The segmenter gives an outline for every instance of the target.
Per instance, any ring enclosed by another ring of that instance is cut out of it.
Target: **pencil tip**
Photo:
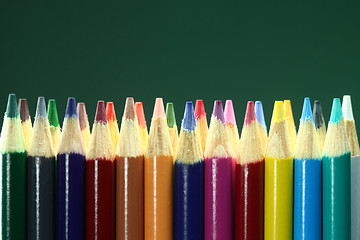
[[[330,123],[339,123],[341,119],[343,116],[342,110],[341,109],[341,105],[340,98],[334,98],[333,101],[332,110],[331,112]]]
[[[259,124],[260,123],[262,125],[265,130],[267,130],[267,128],[264,115],[262,102],[260,101],[256,101],[255,104],[255,112],[256,118]]]
[[[42,97],[38,97],[37,107],[36,110],[36,115],[34,116],[39,117],[43,117],[47,118],[46,106],[45,99],[45,98],[41,96]]]
[[[344,120],[354,121],[352,120],[354,120],[352,108],[351,97],[350,95],[344,95],[343,97],[342,110],[344,118]]]
[[[79,118],[80,129],[82,130],[86,128],[88,124],[88,117],[87,115],[85,103],[81,102],[79,102],[77,106],[77,111]]]
[[[250,125],[255,119],[256,121],[256,118],[254,106],[254,102],[253,101],[249,101],[248,100],[247,105],[244,121],[244,126]]]
[[[163,99],[161,98],[156,98],[154,109],[153,116],[153,118],[156,118],[161,117],[166,118],[163,102]]]
[[[302,111],[301,120],[304,121],[309,120],[313,121],[313,119],[310,100],[307,96],[306,98],[304,98],[303,108]]]
[[[126,100],[124,112],[124,116],[125,118],[130,120],[134,120],[136,115],[135,116],[135,112],[134,99],[131,97],[127,97]]]
[[[168,102],[170,103],[167,103],[166,108],[166,114],[167,124],[169,128],[174,128],[172,127],[176,126],[176,121],[174,109],[174,106],[172,102]]]
[[[98,100],[96,111],[95,117],[94,121],[98,123],[101,123],[106,124],[107,122],[105,106],[105,102],[101,100],[99,102]]]
[[[29,119],[30,117],[28,105],[27,99],[21,98],[23,99],[19,99],[18,108],[18,109],[20,116],[21,122],[23,122]]]
[[[215,117],[224,124],[225,124],[224,111],[223,113],[222,101],[220,100],[216,100],[214,103],[213,111],[212,115]]]
[[[9,118],[15,118],[19,116],[19,112],[17,104],[16,95],[14,94],[9,94],[8,99],[6,111],[6,116]]]
[[[224,114],[226,123],[230,123],[234,125],[236,125],[235,113],[234,112],[233,104],[232,100],[226,100]]]
[[[141,102],[136,102],[135,105],[136,114],[137,116],[139,125],[145,127],[146,125],[146,121],[143,107],[143,103]]]
[[[322,111],[321,104],[319,100],[315,100],[314,102],[313,113],[313,117],[315,125],[315,126],[317,129],[321,127],[324,123],[324,120]]]
[[[48,105],[47,114],[50,126],[57,127],[59,126],[59,122],[58,117],[56,103],[55,99],[51,99],[48,101]]]
[[[283,101],[275,101],[274,106],[272,118],[272,122],[280,122],[285,120],[285,116],[284,105]]]
[[[182,125],[183,129],[188,131],[192,131],[194,130],[196,126],[196,122],[194,112],[193,104],[191,101],[187,101],[189,102],[186,102],[184,116],[182,121]]]
[[[293,115],[292,110],[291,101],[289,100],[284,100],[283,105],[284,103],[284,107],[285,117],[288,118],[293,119]]]
[[[69,97],[67,103],[66,111],[65,113],[65,117],[77,117],[76,101],[75,98],[71,97]]]
[[[204,104],[203,100],[199,99],[197,101],[196,99],[195,110],[195,115],[196,119],[198,119],[204,116],[206,116],[205,107],[204,109]]]
[[[108,121],[115,121],[117,120],[115,112],[114,103],[112,102],[107,102],[106,107],[106,116]]]

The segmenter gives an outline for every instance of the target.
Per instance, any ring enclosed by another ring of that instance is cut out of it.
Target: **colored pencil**
[[[200,139],[201,148],[203,155],[205,151],[205,150],[208,132],[208,126],[206,114],[204,106],[203,100],[196,100],[195,108],[195,112],[196,124],[197,125],[196,130],[198,131],[198,135]]]
[[[57,157],[57,196],[56,201],[57,207],[56,222],[57,226],[56,230],[57,240],[68,240],[73,239],[80,240],[85,239],[85,156],[85,152],[81,135],[80,126],[76,108],[76,103],[75,98],[69,98],[67,104],[63,126],[63,131],[59,145],[59,149]]]
[[[26,148],[21,124],[20,115],[17,106],[16,98],[15,94],[9,94],[6,112],[4,117],[1,135],[0,151],[1,155],[2,176],[1,181],[2,181],[1,208],[1,239],[5,240],[12,239],[26,239],[26,156]]]
[[[341,108],[340,98],[334,98],[330,120],[328,124],[328,129],[324,145],[322,160],[322,211],[323,217],[322,221],[323,229],[323,240],[347,239],[351,239],[351,185],[351,173],[350,169],[351,161],[350,162],[351,155],[349,142],[346,133],[344,120]]]
[[[135,104],[135,108],[138,121],[140,134],[142,141],[144,151],[145,153],[146,149],[148,141],[148,131],[145,117],[144,113],[143,104],[142,102],[136,102]]]
[[[144,174],[145,186],[144,204],[145,210],[145,240],[156,239],[173,239],[173,156],[170,135],[168,130],[162,98],[157,98],[154,109],[147,148],[145,156]]]
[[[51,135],[49,122],[47,117],[46,106],[44,97],[39,97],[38,100],[33,131],[27,158],[27,240],[50,239],[55,239],[55,215],[56,211],[55,204],[55,157]]]
[[[321,155],[316,134],[316,130],[314,125],[310,102],[309,98],[305,98],[299,128],[294,155],[294,239],[311,240],[321,239]]]
[[[293,156],[286,120],[284,109],[284,103],[281,101],[276,101],[274,107],[265,157],[265,189],[264,212],[264,240],[285,240],[292,239],[293,205]]]
[[[268,137],[267,132],[267,128],[264,115],[262,102],[260,101],[256,101],[255,104],[255,112],[257,121],[259,124],[258,123],[259,129],[259,133],[260,135],[263,148],[264,152],[266,148],[267,139]]]
[[[108,123],[108,126],[110,130],[111,139],[113,147],[113,152],[115,153],[117,148],[119,136],[119,129],[117,119],[113,102],[107,102],[106,107],[106,115]]]
[[[115,158],[112,144],[110,131],[107,120],[105,105],[105,101],[98,101],[91,137],[88,150],[86,154],[86,240],[109,239],[114,239],[115,235]]]
[[[194,240],[203,239],[204,215],[203,217],[204,209],[203,203],[204,195],[204,164],[199,139],[195,130],[196,126],[193,104],[192,102],[187,102],[186,105],[180,133],[178,149],[174,166],[174,240],[192,239]]]
[[[61,130],[58,118],[56,103],[57,102],[53,99],[50,99],[48,102],[48,106],[47,113],[48,119],[50,126],[50,131],[52,139],[53,149],[54,147],[55,154],[57,153],[61,136]]]
[[[351,97],[348,95],[344,95],[343,100],[342,109],[344,114],[345,126],[348,138],[350,144],[351,156],[351,239],[355,240],[360,239],[360,208],[359,204],[360,200],[360,178],[359,174],[360,168],[360,151],[358,139],[355,122],[354,120],[351,101]]]
[[[25,142],[26,149],[30,148],[29,147],[32,133],[32,125],[31,118],[29,112],[27,99],[19,99],[19,103],[18,108],[20,115],[21,122],[22,128],[23,133]]]
[[[166,115],[167,123],[170,135],[173,151],[174,156],[176,155],[178,140],[178,131],[176,123],[176,119],[174,110],[174,106],[173,103],[167,103],[166,108]]]
[[[235,114],[234,112],[232,100],[226,100],[224,112],[225,121],[226,125],[227,134],[231,145],[232,151],[233,156],[235,156],[238,150],[239,144],[239,134],[236,122]]]
[[[313,117],[316,129],[317,138],[319,143],[320,152],[322,153],[326,136],[326,126],[323,115],[321,105],[319,100],[315,100],[314,102]]]
[[[87,115],[85,103],[81,102],[80,101],[77,105],[77,111],[79,119],[81,134],[84,146],[85,152],[87,152],[89,146],[91,134],[90,132],[90,128],[88,119],[88,115]]]
[[[118,240],[125,240],[129,239],[140,240],[144,239],[144,153],[134,103],[134,99],[130,97],[126,99],[124,112],[122,120],[118,145],[116,155],[116,238]]]
[[[296,143],[297,134],[292,111],[291,102],[290,100],[284,100],[284,107],[286,120],[287,126],[289,132],[289,136],[291,145],[292,152],[294,152]]]
[[[233,231],[232,222],[233,218],[232,197],[232,168],[233,162],[231,146],[227,135],[223,110],[221,101],[215,101],[206,145],[204,157],[205,167],[205,176],[204,205],[204,240],[217,239],[232,239],[233,235]]]
[[[236,187],[235,204],[235,240],[249,239],[258,240],[263,239],[263,231],[264,211],[263,207],[264,201],[264,150],[262,144],[263,139],[261,138],[260,131],[260,127],[255,115],[254,102],[248,101],[241,137],[236,166],[236,179],[235,183]]]

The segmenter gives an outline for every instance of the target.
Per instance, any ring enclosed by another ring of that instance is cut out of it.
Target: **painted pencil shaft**
[[[360,237],[360,208],[359,204],[360,200],[360,173],[359,175],[360,169],[360,157],[359,155],[357,156],[352,156],[351,159],[351,236],[353,240],[359,239]]]
[[[232,227],[233,212],[232,191],[233,187],[232,183],[233,161],[231,153],[232,151],[226,132],[225,121],[221,101],[215,101],[209,131],[204,157],[205,166],[204,179],[205,183],[204,198],[204,239],[233,239],[233,225]]]
[[[1,137],[0,152],[2,177],[1,182],[2,186],[1,211],[1,239],[26,239],[26,190],[24,186],[26,186],[26,150],[19,112],[17,106],[15,94],[10,94],[8,99],[7,108],[4,119],[2,128]]]
[[[143,240],[144,238],[144,155],[142,141],[140,136],[138,123],[133,98],[128,97],[126,100],[124,112],[122,119],[118,145],[116,155],[116,239],[119,240],[136,239]]]
[[[39,97],[37,107],[33,132],[28,152],[27,163],[27,239],[55,239],[55,215],[56,211],[55,198],[55,159],[50,130],[50,125],[47,118],[45,100],[43,97]]]
[[[305,98],[304,103],[294,155],[294,239],[312,240],[313,239],[321,239],[321,156],[317,138],[315,126],[313,121],[311,107],[309,98]]]
[[[264,216],[264,240],[270,240],[274,239],[279,240],[287,240],[292,238],[293,203],[293,162],[292,151],[288,133],[283,104],[281,101],[275,101],[274,109],[265,158],[265,193]]]
[[[326,138],[325,141],[322,160],[322,209],[323,219],[322,223],[323,227],[323,240],[344,239],[351,239],[351,173],[350,168],[351,162],[350,145],[346,133],[344,120],[341,108],[340,99],[336,98],[334,100]]]
[[[75,239],[80,240],[85,239],[85,157],[85,153],[81,135],[78,117],[76,110],[76,103],[74,98],[69,98],[68,101],[63,127],[63,131],[59,146],[59,151],[57,157],[57,194],[56,203],[57,207],[56,222],[56,239],[61,240]]]
[[[178,151],[174,167],[174,240],[191,239],[195,240],[199,239],[203,239],[204,213],[203,201],[204,183],[204,168],[203,155],[200,146],[199,139],[196,135],[196,124],[192,102],[187,102],[186,105],[183,121],[179,139]]]
[[[154,112],[152,120],[147,148],[145,158],[144,174],[145,180],[145,205],[145,240],[156,239],[162,240],[173,239],[173,156],[171,142],[166,120],[164,108],[162,99],[158,98],[155,103]]]
[[[235,196],[235,240],[246,239],[251,239],[258,240],[263,239],[263,225],[264,219],[263,215],[264,193],[264,153],[261,136],[260,136],[258,123],[256,119],[253,102],[248,102],[241,137],[241,142],[239,148],[236,165]]]
[[[88,150],[86,154],[86,240],[109,239],[114,239],[115,235],[115,162],[111,134],[107,120],[107,116],[104,101],[98,101],[91,137]]]

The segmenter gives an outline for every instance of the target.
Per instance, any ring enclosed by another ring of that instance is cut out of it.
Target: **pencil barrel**
[[[360,156],[352,156],[351,159],[351,235],[351,239],[354,240],[360,239],[360,185]]]
[[[144,170],[145,182],[145,194],[144,198],[145,204],[144,203],[145,211],[145,240],[165,240],[173,238],[173,156],[154,156],[152,157],[145,157],[145,166]]]
[[[251,240],[262,240],[264,236],[263,233],[264,211],[264,160],[246,164],[236,164],[236,188],[235,211],[235,239],[240,240],[244,239]]]
[[[57,205],[57,228],[56,230],[57,240],[80,240],[85,239],[85,156],[74,153],[69,154],[59,154],[57,158],[57,199],[56,197]]]
[[[26,186],[26,155],[25,151],[20,153],[10,153],[0,154],[1,158],[2,166],[2,216],[1,220],[2,236],[1,236],[3,240],[12,239],[26,239],[26,188],[23,186]]]
[[[203,203],[204,195],[204,164],[203,161],[191,164],[187,164],[175,162],[174,169],[174,240],[182,240],[184,239],[193,240],[203,239],[203,235],[204,219],[203,215],[204,211],[204,201]]]
[[[86,163],[86,240],[107,239],[114,239],[115,235],[115,162],[107,159],[102,159],[88,160],[87,158]]]
[[[265,157],[265,182],[264,227],[264,240],[285,240],[292,239],[293,207],[293,159],[276,159],[268,157]]]
[[[56,212],[55,203],[55,158],[37,157],[28,156],[27,161],[27,240],[36,239],[55,239],[55,216]]]
[[[322,207],[323,213],[323,240],[342,239],[351,239],[351,191],[350,183],[351,179],[350,164],[351,166],[350,157],[350,153],[348,153],[338,157],[323,157],[322,161],[323,165],[322,182],[323,180],[323,189],[322,193],[323,203]]]
[[[116,156],[116,240],[124,240],[128,239],[141,240],[144,238],[144,217],[144,179],[143,175],[144,171],[144,156],[132,157],[122,157]]]
[[[303,239],[312,240],[321,239],[321,165],[321,161],[317,159],[301,159],[303,160],[294,159],[294,239]]]
[[[231,240],[233,236],[233,229],[232,225],[233,213],[231,196],[232,197],[232,158],[210,158],[205,160],[205,174],[204,179],[205,183],[204,206],[204,240],[217,239]]]

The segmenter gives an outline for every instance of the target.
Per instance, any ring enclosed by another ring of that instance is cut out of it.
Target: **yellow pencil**
[[[294,152],[295,148],[296,140],[297,136],[296,127],[294,121],[291,104],[291,101],[289,100],[284,100],[284,107],[285,115],[287,126],[289,132],[289,136],[291,145],[292,153]]]

